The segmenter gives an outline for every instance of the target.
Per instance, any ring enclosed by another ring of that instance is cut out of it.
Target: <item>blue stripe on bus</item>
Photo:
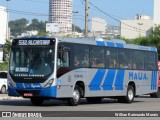
[[[96,44],[100,46],[105,46],[105,43],[102,41],[96,41]]]
[[[115,83],[114,86],[116,87],[115,90],[123,90],[124,89],[123,86],[124,78],[125,70],[118,70]]]
[[[157,72],[156,71],[152,71],[151,84],[151,90],[156,90],[157,88]]]
[[[24,86],[23,83],[16,83],[16,87],[19,88],[23,88],[24,90]]]
[[[52,87],[46,88],[41,89],[41,92],[39,96],[42,96],[45,97],[43,96],[48,97],[56,97],[57,93],[57,86],[50,86]]]
[[[124,48],[124,45],[121,43],[116,43],[116,47],[120,48]]]
[[[154,90],[156,90],[156,72],[154,70]]]
[[[157,49],[153,47],[152,46],[151,51],[155,51],[156,53]]]
[[[153,72],[152,70],[151,81],[151,91],[153,88]]]
[[[103,90],[113,90],[113,87],[112,87],[115,75],[116,71],[117,70],[113,70],[112,69],[108,70],[105,80],[103,84]]]
[[[156,72],[154,70],[154,84],[153,89],[156,90]]]
[[[39,83],[16,83],[17,88],[20,89],[38,89],[42,88],[41,84]]]
[[[111,47],[115,47],[115,44],[112,42],[107,42],[107,46]]]
[[[154,90],[158,89],[157,88],[157,73],[158,72],[154,71]]]
[[[155,51],[155,50],[152,46],[151,51]]]
[[[156,89],[158,89],[158,72],[156,70]]]
[[[98,70],[92,80],[89,86],[90,86],[90,90],[101,90],[100,86],[103,78],[106,71],[105,69],[98,69]]]
[[[154,80],[153,85],[153,90],[155,90],[155,71],[152,73],[154,73],[153,82]]]
[[[155,72],[153,70],[153,80],[152,89],[154,90],[155,78]]]

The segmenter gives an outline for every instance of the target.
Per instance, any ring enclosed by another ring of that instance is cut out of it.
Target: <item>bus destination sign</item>
[[[16,43],[16,45],[22,46],[26,46],[29,45],[33,46],[46,45],[47,46],[48,45],[52,45],[53,44],[53,40],[18,40]]]

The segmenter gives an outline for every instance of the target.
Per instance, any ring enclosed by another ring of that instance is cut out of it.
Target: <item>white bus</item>
[[[74,106],[79,104],[81,98],[86,98],[88,102],[95,103],[101,102],[102,99],[106,97],[113,98],[118,100],[118,102],[124,102],[129,103],[133,102],[135,96],[146,94],[156,93],[158,88],[157,82],[158,84],[157,49],[154,47],[141,46],[126,44],[125,42],[118,40],[107,40],[100,38],[73,38],[51,37],[43,37],[26,37],[14,39],[12,43],[10,55],[9,69],[8,76],[8,92],[9,96],[21,96],[25,98],[30,98],[32,103],[35,105],[39,105],[43,103],[44,100],[53,99],[58,99],[67,100],[70,105]]]

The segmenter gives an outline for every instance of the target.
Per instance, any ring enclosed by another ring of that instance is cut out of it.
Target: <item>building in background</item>
[[[0,6],[0,44],[5,44],[5,40],[7,39],[7,33],[8,29],[7,28],[8,24],[7,19],[7,14],[6,7]]]
[[[115,37],[113,36],[119,36],[120,34],[120,26],[109,25],[108,23],[106,30],[106,34],[110,37],[111,36]]]
[[[26,31],[20,34],[22,35],[18,36],[17,37],[32,36],[36,36],[38,33],[38,31],[37,30],[33,30],[29,31]]]
[[[102,35],[100,34],[105,34],[106,32],[106,28],[107,24],[105,20],[103,19],[94,17],[93,19],[92,17],[92,32],[93,36]]]
[[[154,16],[153,14],[154,18],[153,16],[154,24],[159,25],[160,25],[160,11],[159,13],[160,9],[160,0],[154,0]]]
[[[7,15],[6,7],[0,6],[0,62],[4,61],[3,60],[4,54],[4,45],[7,38],[8,40],[8,35],[7,32],[8,34],[7,30],[8,32],[7,26],[8,28]]]
[[[122,20],[121,23],[121,37],[123,37],[129,39],[134,39],[136,38],[149,36],[153,28],[154,24],[153,20],[148,16],[141,16],[137,15],[134,20]]]
[[[46,26],[46,31],[50,33],[48,34],[52,34],[51,35],[56,33],[60,33],[60,28],[58,23],[47,23]]]
[[[73,31],[72,30],[72,0],[50,0],[49,3],[49,23],[52,23],[59,24],[60,30],[61,33],[65,33]]]

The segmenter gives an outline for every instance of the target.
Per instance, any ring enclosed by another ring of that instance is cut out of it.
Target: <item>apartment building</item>
[[[53,23],[58,24],[60,28],[60,32],[63,33],[71,32],[72,30],[72,0],[50,0],[49,3],[49,23]]]

